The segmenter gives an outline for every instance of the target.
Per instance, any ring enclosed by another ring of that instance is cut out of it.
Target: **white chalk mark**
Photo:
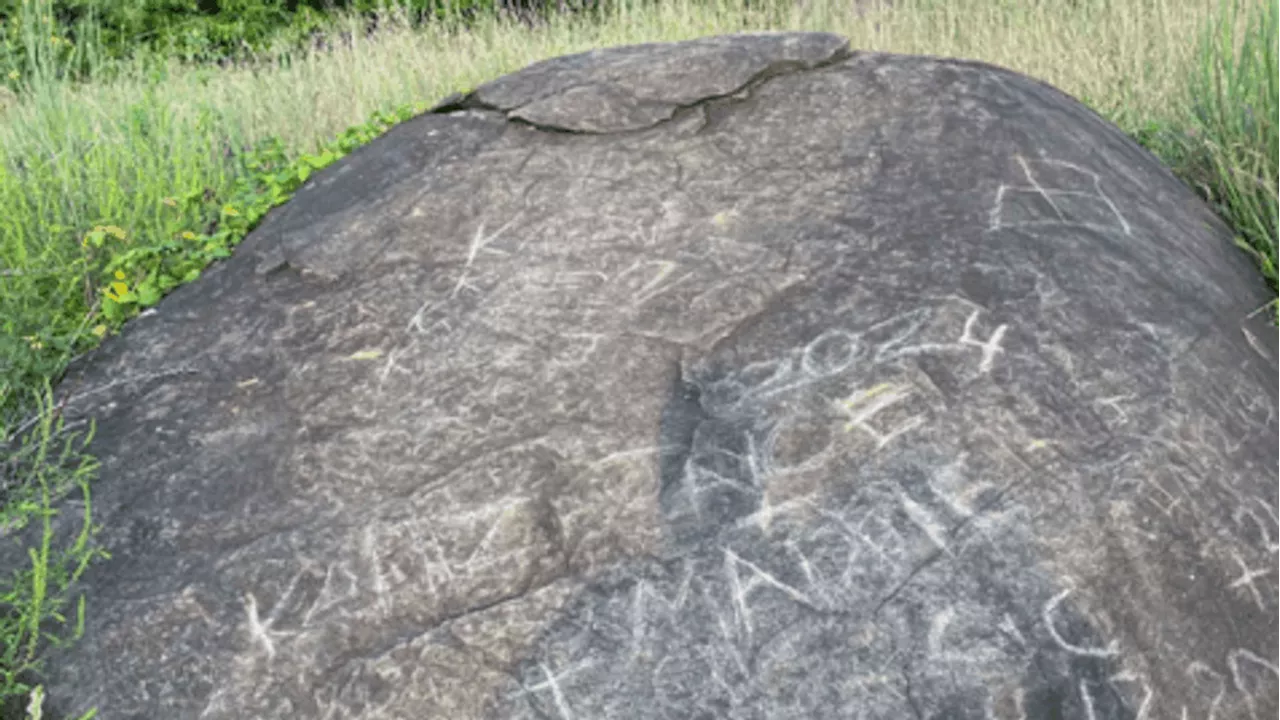
[[[1087,720],[1097,720],[1097,716],[1093,704],[1093,700],[1087,688],[1086,680],[1081,680],[1078,685],[1078,690],[1084,707]]]
[[[1130,225],[1119,209],[1109,196],[1101,190],[1101,177],[1097,174],[1074,165],[1069,166],[1073,168],[1086,173],[1092,176],[1095,191],[1108,206],[1120,223],[1123,231],[1126,236],[1132,236],[1132,230]],[[1060,163],[1064,165],[1069,165],[1066,163]]]
[[[388,353],[384,364],[378,378],[377,392],[381,394],[392,370],[395,369],[406,370],[396,363],[397,348],[393,348]]]
[[[1194,661],[1187,666],[1186,673],[1194,681],[1194,675],[1196,672],[1207,673],[1215,677],[1218,683],[1219,691],[1210,704],[1209,711],[1204,720],[1215,720],[1216,713],[1219,705],[1223,698],[1226,692],[1226,684],[1223,676],[1206,665],[1198,661]],[[1186,709],[1184,705],[1183,710],[1183,717],[1186,718]]]
[[[1268,525],[1263,519],[1258,516],[1258,511],[1254,508],[1242,505],[1233,512],[1233,519],[1239,524],[1243,524],[1243,517],[1247,516],[1254,521],[1262,538],[1264,548],[1269,552],[1275,553],[1280,552],[1280,544],[1272,535]],[[1253,497],[1253,501],[1262,507],[1262,511],[1270,522],[1270,526],[1280,528],[1280,518],[1277,513],[1266,501],[1259,497]]]
[[[270,661],[276,654],[276,648],[272,637],[290,637],[297,634],[293,632],[277,631],[271,631],[273,620],[269,618],[265,623],[260,619],[256,598],[252,592],[247,592],[243,595],[250,637],[260,645]]]
[[[959,341],[960,344],[974,346],[981,348],[982,354],[979,369],[980,374],[988,373],[991,369],[996,352],[1005,352],[1000,345],[1008,326],[1001,323],[986,341],[980,341],[972,335],[973,327],[977,320],[979,312],[975,310],[966,321],[963,334]]]
[[[942,639],[947,627],[954,617],[954,610],[951,606],[933,615],[928,633],[927,641],[930,657],[937,658],[943,656]]]
[[[439,536],[429,529],[424,535],[425,543],[415,543],[419,557],[423,560],[423,575],[434,591],[436,584],[436,576],[441,573],[444,577],[444,582],[446,586],[456,579],[452,566],[447,560],[446,552],[440,543]],[[429,557],[427,553],[428,548],[424,546],[429,544],[435,553],[434,557]]]
[[[768,439],[766,438],[766,449],[758,448],[752,434],[748,433],[745,436],[747,447],[744,457],[747,467],[747,473],[753,486],[757,488],[764,488],[765,480],[774,474],[771,452],[767,452],[768,446]]]
[[[997,627],[1002,630],[1009,636],[1014,639],[1017,643],[1025,648],[1027,645],[1025,638],[1021,633],[1010,615],[1007,612],[1003,617],[1002,621]]]
[[[740,644],[735,641],[735,636],[731,629],[726,623],[725,614],[713,611],[712,615],[715,619],[717,628],[723,641],[722,646],[728,649],[742,677],[749,677],[753,674],[740,649]],[[712,603],[708,597],[705,587],[702,591],[704,606],[711,607]]]
[[[561,333],[560,337],[575,339],[585,339],[589,341],[589,345],[581,353],[576,359],[564,361],[560,360],[554,360],[552,364],[559,367],[576,367],[585,364],[590,356],[595,352],[599,344],[600,340],[607,336],[602,333],[595,333],[581,332],[579,333]]]
[[[1253,333],[1246,327],[1241,326],[1241,330],[1246,339],[1246,340],[1253,350],[1265,359],[1271,359],[1271,355],[1263,349],[1262,345]]]
[[[1138,478],[1139,482],[1144,486],[1149,486],[1154,488],[1170,500],[1166,505],[1161,505],[1156,498],[1146,497],[1150,502],[1167,515],[1172,516],[1174,509],[1182,503],[1183,499],[1174,495],[1153,479],[1147,478]]]
[[[811,380],[803,378],[794,381],[791,379],[799,374],[793,370],[794,360],[790,358],[786,360],[758,362],[747,364],[738,374],[739,378],[751,377],[764,368],[771,368],[770,376],[753,385],[742,384],[743,390],[741,397],[734,403],[735,408],[745,401],[756,400],[763,400],[771,396],[787,390],[811,384]]]
[[[206,702],[206,706],[199,716],[199,718],[204,718],[208,716],[212,713],[221,713],[218,717],[234,716],[232,713],[226,696],[230,693],[232,688],[226,686],[216,689]]]
[[[490,522],[487,530],[462,563],[463,567],[470,567],[483,552],[489,549],[493,539],[501,528],[503,519],[516,513],[524,502],[522,498],[514,497],[500,503],[493,503],[487,506],[486,510],[496,517]]]
[[[545,663],[540,662],[539,667],[545,679],[543,682],[527,685],[521,681],[522,690],[514,693],[508,693],[507,698],[514,698],[546,690],[550,690],[552,698],[561,720],[572,720],[574,716],[573,712],[565,698],[561,685],[562,680],[580,672],[584,669],[591,666],[589,662],[570,668],[559,674],[554,674]]]
[[[357,581],[343,563],[337,567],[346,575],[348,581],[346,594],[338,596],[334,588],[335,565],[330,563],[326,565],[324,582],[316,599],[304,616],[303,624],[310,624],[314,616],[324,612],[338,605],[345,600],[354,598],[358,595],[357,590]]]
[[[926,535],[940,550],[949,555],[953,555],[946,542],[946,527],[937,522],[929,511],[902,492],[898,490],[898,498],[907,515]]]
[[[475,286],[469,282],[468,272],[472,267],[480,251],[500,255],[507,255],[507,252],[486,247],[516,222],[521,213],[517,213],[514,217],[487,238],[484,234],[484,222],[480,223],[469,246],[467,258],[464,263],[457,281],[447,296],[450,300],[454,299],[463,288],[475,290]],[[415,330],[425,335],[441,325],[446,333],[452,330],[446,319],[439,319],[428,328],[423,325],[425,314],[445,303],[428,299],[422,303],[410,318],[405,327],[406,334]]]
[[[895,683],[891,682],[889,676],[882,671],[872,674],[863,674],[851,680],[865,691],[867,695],[877,696],[886,691],[901,701],[908,701],[907,697],[895,687]],[[865,711],[859,707],[857,719],[861,720],[865,719]]]
[[[361,538],[361,552],[371,567],[373,578],[373,590],[375,594],[378,608],[385,613],[387,609],[387,584],[381,569],[379,560],[376,550],[376,540],[372,526],[366,526],[363,530]]]
[[[608,283],[610,279],[608,275],[600,271],[557,271],[554,276],[552,282],[553,285],[560,285],[561,278],[565,278],[569,280],[569,284],[577,288],[577,283],[573,282],[574,278],[582,276],[598,278],[602,284]]]
[[[1006,352],[1001,345],[1008,328],[1007,324],[999,325],[986,340],[982,340],[974,335],[974,328],[981,310],[974,310],[967,318],[960,338],[951,342],[927,342],[910,345],[905,344],[919,327],[919,322],[881,346],[874,357],[876,363],[900,358],[925,354],[963,351],[969,348],[978,348],[981,352],[981,359],[979,365],[979,374],[988,374],[993,367],[995,354]]]
[[[1040,184],[1034,176],[1024,158],[1019,155],[1015,155],[1015,159],[1021,167],[1025,175],[1033,190],[1039,194],[1052,208],[1057,216],[1059,221],[1066,222],[1066,218],[1051,196]]]
[[[754,524],[762,530],[767,532],[770,528],[775,517],[787,515],[801,507],[813,504],[807,497],[796,497],[780,503],[770,501],[768,494],[762,494],[760,508],[754,512],[744,517],[734,525],[738,528],[750,524]]]
[[[779,580],[751,562],[735,554],[732,550],[725,548],[725,571],[733,591],[733,600],[737,619],[749,637],[753,631],[750,620],[750,615],[746,602],[746,596],[758,587],[767,585],[776,588],[799,603],[815,610],[820,608],[804,593]],[[736,570],[739,565],[745,565],[755,576],[745,583]]]
[[[743,393],[732,404],[735,408],[745,402],[761,402],[782,393],[809,386],[847,369],[861,348],[860,339],[864,333],[852,333],[841,330],[829,330],[802,348],[794,348],[778,360],[755,362],[748,364],[737,374],[738,378],[754,378],[740,384]],[[915,319],[914,325],[879,349],[872,360],[873,365],[885,360],[888,349],[905,340],[922,326],[924,311],[918,309],[873,325],[867,332],[901,323],[904,318]],[[830,342],[834,337],[847,339],[848,348],[837,348],[838,357],[830,360],[831,366],[821,367],[822,361],[813,356],[821,344]],[[766,378],[763,371],[769,371]]]
[[[1257,700],[1250,688],[1245,688],[1243,680],[1240,676],[1240,659],[1246,660],[1280,678],[1280,667],[1253,652],[1241,648],[1237,648],[1226,655],[1226,662],[1231,668],[1231,681],[1244,697],[1244,701],[1249,704],[1249,715],[1253,716],[1253,720],[1262,720],[1258,715]]]
[[[881,433],[870,426],[869,422],[875,414],[910,397],[912,389],[890,383],[882,383],[866,390],[856,391],[844,400],[835,403],[835,407],[850,419],[845,426],[846,431],[858,428],[873,437],[877,444],[877,449],[881,449],[901,435],[922,425],[925,421],[921,415],[913,416],[888,433]]]
[[[1266,611],[1266,607],[1262,595],[1254,583],[1256,579],[1270,575],[1274,568],[1269,568],[1261,570],[1251,570],[1237,552],[1233,550],[1232,555],[1242,571],[1242,575],[1228,585],[1232,588],[1247,586],[1260,610]]]
[[[280,618],[281,613],[288,608],[289,601],[297,587],[299,580],[308,573],[304,570],[295,573],[282,594],[264,620],[260,617],[256,597],[250,592],[244,593],[250,636],[259,642],[265,651],[269,660],[275,657],[276,650],[272,635],[279,637],[290,637],[298,633],[290,631],[272,631],[273,626]],[[304,623],[308,621],[312,613],[308,612],[304,619]]]
[[[1115,203],[1103,190],[1099,174],[1069,162],[1044,158],[1034,161],[1046,165],[1065,167],[1088,176],[1092,182],[1092,192],[1050,188],[1043,186],[1033,173],[1027,160],[1016,154],[1014,158],[1021,168],[1028,184],[1024,186],[1001,184],[997,189],[992,208],[989,212],[988,232],[1008,227],[1051,225],[1061,225],[1091,228],[1101,230],[1115,230],[1115,226],[1069,220],[1055,198],[1064,197],[1096,198],[1105,203],[1117,222],[1120,230],[1126,235],[1132,235],[1132,228]],[[1006,199],[1006,194],[1009,190],[1035,193],[1049,205],[1056,217],[1043,220],[1026,220],[1015,222],[1004,222],[1002,212]]]
[[[467,280],[467,271],[471,269],[478,254],[482,250],[491,254],[508,255],[505,251],[487,248],[487,246],[498,238],[510,227],[514,224],[519,217],[519,212],[492,234],[486,237],[484,233],[484,221],[478,225],[468,250],[468,255],[461,272],[459,279],[450,293],[450,299],[455,297],[464,285],[471,287]]]
[[[1145,720],[1148,712],[1150,703],[1154,695],[1154,692],[1149,684],[1145,675],[1141,675],[1126,671],[1112,676],[1112,682],[1130,682],[1141,685],[1144,695],[1136,714],[1133,720]]]
[[[939,468],[929,481],[929,486],[954,513],[965,519],[975,514],[971,502],[982,490],[994,487],[986,482],[975,482],[964,487],[969,481],[961,471],[967,459],[967,453],[961,453],[955,460]]]
[[[657,602],[655,606],[666,613],[667,617],[677,617],[688,599],[693,573],[692,567],[687,567],[673,599],[668,598],[651,587],[649,582],[642,580],[637,583],[632,593],[631,612],[632,626],[631,658],[633,662],[641,651],[639,645],[645,638],[646,619],[650,614],[647,598],[653,597]]]
[[[803,372],[812,377],[826,377],[840,373],[850,365],[858,348],[858,343],[856,337],[840,329],[831,329],[821,334],[807,345],[802,352],[800,366]],[[844,342],[845,348],[834,361],[829,363],[824,360],[821,364],[815,359],[816,349],[824,344],[828,344]]]
[[[1117,422],[1122,424],[1127,422],[1128,415],[1120,403],[1126,401],[1134,400],[1138,397],[1132,393],[1102,398],[1098,398],[1092,402],[1096,405],[1102,405],[1114,411],[1117,416]]]
[[[897,324],[908,323],[899,333],[880,345],[875,354],[874,361],[877,365],[883,361],[895,359],[901,355],[910,353],[909,349],[898,351],[899,346],[904,346],[910,338],[916,336],[927,320],[927,311],[924,307],[917,309],[875,324],[868,328],[861,334],[865,337],[885,327]]]
[[[812,592],[819,597],[827,608],[834,607],[834,602],[824,588],[825,583],[822,582],[809,559],[793,541],[789,540],[784,545],[798,557],[799,566],[809,587],[812,588]]]
[[[443,320],[438,321],[430,327],[423,326],[424,318],[429,310],[434,310],[438,303],[430,299],[428,299],[421,304],[406,324],[404,331],[406,334],[414,330],[422,334],[426,334],[436,326],[444,322]]]
[[[194,606],[199,615],[209,627],[215,627],[217,624],[202,603],[196,598],[194,588],[188,584],[184,588],[180,596],[183,603],[189,605]]]
[[[693,509],[695,516],[700,522],[702,518],[700,498],[705,494],[724,489],[754,498],[758,498],[760,490],[755,476],[747,478],[745,483],[737,477],[726,476],[715,470],[697,462],[702,456],[691,455],[684,462],[682,475],[679,480],[679,487],[683,496]],[[736,459],[744,459],[740,455],[721,448],[716,448],[704,454],[713,454],[723,455]]]
[[[1119,653],[1118,643],[1114,640],[1104,648],[1087,648],[1071,644],[1059,634],[1053,622],[1052,614],[1065,598],[1071,594],[1072,590],[1068,589],[1053,597],[1045,606],[1042,612],[1042,619],[1051,637],[1065,650],[1075,655],[1101,658],[1114,656]]]
[[[777,440],[790,418],[782,417],[770,427],[760,447],[756,448],[752,437],[748,434],[747,438],[749,447],[748,453],[752,464],[752,470],[759,478],[768,478],[773,476],[777,473],[774,458],[776,452]],[[764,501],[767,502],[767,495]]]
[[[632,305],[637,306],[691,277],[693,274],[687,274],[664,287],[658,287],[680,266],[676,262],[664,260],[646,260],[637,261],[617,275],[616,279],[620,279],[632,272],[647,266],[657,266],[657,273],[634,293],[632,299]]]
[[[887,565],[891,565],[891,561],[882,547],[876,544],[866,535],[862,531],[862,526],[871,516],[864,516],[856,528],[852,527],[845,518],[822,508],[817,508],[818,515],[827,518],[833,522],[836,533],[845,537],[849,542],[850,549],[854,549],[859,540],[873,549],[881,556],[881,561]],[[844,586],[848,586],[852,578],[852,572],[858,565],[855,561],[861,556],[860,552],[854,550],[846,560],[846,566],[841,579]]]
[[[996,230],[1006,226],[1002,224],[1001,211],[1003,207],[1005,191],[1011,186],[1001,183],[997,188],[993,204],[988,213],[988,231]]]

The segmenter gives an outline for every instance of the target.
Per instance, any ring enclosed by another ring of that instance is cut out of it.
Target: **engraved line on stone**
[[[916,327],[910,328],[883,346],[877,353],[876,358],[877,362],[922,354],[930,352],[954,352],[970,347],[981,348],[982,356],[979,366],[979,374],[987,374],[993,366],[995,353],[1005,352],[1001,344],[1007,328],[1006,324],[999,325],[985,341],[981,340],[973,335],[973,327],[977,320],[980,311],[975,310],[966,320],[962,335],[958,340],[950,343],[923,343],[895,348],[905,343],[905,339]]]
[[[997,627],[1013,639],[1020,645],[1025,648],[1027,644],[1026,640],[1014,622],[1010,614],[1005,613],[1000,624]]]
[[[1086,715],[1087,720],[1097,720],[1097,716],[1093,704],[1093,700],[1087,688],[1086,681],[1082,679],[1078,684],[1078,689]]]
[[[1186,667],[1186,674],[1194,680],[1194,674],[1197,672],[1207,673],[1213,675],[1218,682],[1219,690],[1210,704],[1209,713],[1204,720],[1215,720],[1216,713],[1219,705],[1226,693],[1226,684],[1222,675],[1206,665],[1198,661],[1194,661]],[[1187,709],[1183,705],[1182,712],[1182,717],[1187,718]]]
[[[836,532],[846,537],[850,542],[850,548],[853,549],[858,540],[869,546],[880,555],[883,563],[891,564],[890,560],[882,547],[874,543],[867,535],[862,532],[862,525],[871,517],[868,515],[863,517],[859,522],[857,528],[852,527],[844,517],[822,508],[818,508],[817,511],[819,515],[833,521]],[[851,554],[846,561],[846,568],[841,578],[847,587],[852,577],[852,571],[856,564],[855,562],[861,553]]]
[[[246,612],[250,637],[260,645],[269,660],[273,659],[276,653],[276,649],[272,636],[288,637],[296,633],[283,631],[271,631],[271,622],[269,618],[265,623],[260,620],[256,598],[252,592],[246,592],[242,597]]]
[[[954,556],[946,543],[945,538],[947,531],[943,525],[935,521],[931,513],[925,508],[900,491],[898,491],[898,497],[909,518],[920,527],[929,539],[936,545],[938,549],[949,555]]]
[[[986,341],[982,341],[973,336],[973,328],[980,312],[975,310],[966,321],[962,336],[959,340],[959,344],[980,347],[983,355],[978,371],[982,374],[989,372],[993,363],[995,354],[1004,351],[1000,344],[1007,329],[1007,324],[1000,324]]]
[[[1265,351],[1264,351],[1260,342],[1248,328],[1242,326],[1241,330],[1246,339],[1247,342],[1254,351],[1265,359],[1270,359],[1270,355]]]
[[[1124,232],[1128,236],[1132,235],[1131,227],[1124,216],[1120,211],[1118,207],[1102,189],[1101,182],[1101,175],[1064,161],[1054,160],[1049,162],[1064,165],[1085,173],[1092,177],[1095,191],[1109,207],[1119,221]]]
[[[392,348],[387,354],[386,358],[381,371],[378,376],[377,393],[381,396],[387,380],[393,369],[407,370],[396,363],[396,356],[397,352],[401,348]]]
[[[748,479],[752,487],[759,489],[763,489],[766,479],[774,475],[771,458],[767,456],[763,449],[757,447],[754,437],[751,433],[746,433],[745,437],[747,445],[747,450],[744,457],[746,461],[748,473]],[[768,443],[766,438],[766,448]]]
[[[1036,192],[1050,205],[1061,222],[1067,222],[1066,218],[1060,209],[1050,196],[1035,178],[1026,161],[1020,154],[1015,154],[1015,159],[1021,167],[1028,181]]]
[[[1139,674],[1129,671],[1114,674],[1111,679],[1113,683],[1117,681],[1122,682],[1130,682],[1141,685],[1144,695],[1135,716],[1133,720],[1145,720],[1148,712],[1150,703],[1154,695],[1154,692],[1149,684],[1145,675]]]
[[[1123,401],[1128,401],[1137,399],[1137,395],[1130,393],[1126,394],[1097,399],[1092,402],[1096,405],[1101,405],[1110,409],[1116,413],[1118,423],[1125,423],[1128,419],[1128,414],[1120,403]]]
[[[1150,502],[1167,515],[1172,516],[1174,508],[1181,504],[1182,498],[1174,495],[1153,479],[1148,477],[1139,478],[1139,482],[1144,486],[1149,486],[1154,488],[1170,500],[1167,505],[1161,505],[1159,501],[1149,495],[1145,496]]]
[[[740,624],[750,637],[753,631],[745,597],[758,586],[766,584],[777,588],[798,602],[814,610],[820,609],[804,593],[779,580],[749,561],[739,556],[730,549],[725,547],[725,571],[731,582],[735,612]],[[738,565],[744,565],[751,570],[755,577],[744,583],[737,571]]]
[[[375,549],[377,545],[372,526],[366,526],[361,534],[360,551],[370,566],[373,579],[372,588],[376,597],[376,607],[385,615],[389,609],[388,587],[383,573],[378,555]]]
[[[449,295],[451,299],[455,297],[465,285],[474,288],[467,281],[467,271],[472,267],[477,256],[481,250],[492,254],[506,255],[510,253],[486,247],[498,238],[519,219],[521,212],[517,214],[486,238],[484,234],[484,221],[480,222],[469,246],[467,259],[464,264],[457,282]]]
[[[1258,578],[1265,577],[1273,572],[1271,568],[1260,570],[1251,570],[1237,552],[1233,550],[1231,555],[1242,570],[1242,575],[1228,585],[1232,588],[1247,586],[1260,610],[1266,611],[1266,607],[1262,595],[1253,582]]]
[[[1118,655],[1118,642],[1114,640],[1104,648],[1089,648],[1073,645],[1060,635],[1053,623],[1052,615],[1062,601],[1072,593],[1072,589],[1067,589],[1052,598],[1044,607],[1042,613],[1042,618],[1050,635],[1064,650],[1077,655],[1102,658]]]
[[[881,518],[869,512],[858,522],[857,535],[880,556],[884,564],[896,568],[896,564],[891,559],[883,546],[876,543],[866,534],[862,531],[862,527],[868,522],[874,521],[884,523],[892,530],[892,526]]]
[[[620,280],[627,275],[644,267],[656,265],[658,268],[656,273],[645,284],[635,291],[632,297],[632,305],[637,306],[684,280],[692,276],[692,272],[683,276],[665,287],[658,288],[679,265],[677,262],[654,259],[652,260],[638,260],[617,275],[615,279]]]
[[[963,518],[970,518],[975,513],[970,503],[972,498],[983,490],[993,486],[988,482],[968,482],[961,470],[967,459],[968,453],[961,453],[955,460],[938,468],[935,474],[928,481],[929,486],[952,511]]]
[[[785,547],[796,554],[799,565],[812,592],[820,599],[826,608],[833,608],[836,604],[824,588],[825,584],[818,575],[808,557],[792,540],[786,540]]]
[[[1249,704],[1249,715],[1253,715],[1253,720],[1263,720],[1258,716],[1257,699],[1249,689],[1244,687],[1243,681],[1240,677],[1240,659],[1244,659],[1269,671],[1278,678],[1280,678],[1280,667],[1253,652],[1246,650],[1242,647],[1232,651],[1226,657],[1226,663],[1231,669],[1231,681],[1244,697],[1244,701]]]
[[[723,646],[727,648],[738,669],[739,673],[744,677],[749,677],[753,674],[737,643],[733,641],[734,635],[733,631],[726,623],[726,614],[712,611],[711,615],[714,619],[723,641]],[[708,607],[712,605],[704,588],[703,593],[704,606]]]
[[[943,656],[942,643],[942,637],[954,616],[954,608],[949,606],[932,617],[927,637],[927,644],[930,657],[937,658]]]
[[[804,349],[801,356],[801,369],[811,377],[824,377],[834,375],[846,369],[851,363],[858,348],[858,341],[854,335],[839,329],[831,329],[821,334],[807,345]],[[821,343],[834,340],[843,340],[848,347],[840,355],[836,363],[821,369],[817,368],[817,362],[814,358],[815,350]]]
[[[885,382],[864,391],[856,391],[847,398],[835,403],[835,407],[850,419],[845,426],[846,432],[857,428],[872,436],[877,444],[877,449],[882,449],[900,435],[923,425],[924,419],[922,415],[913,416],[888,433],[880,433],[869,425],[868,421],[878,412],[908,398],[911,394],[911,389]]]
[[[677,616],[686,603],[690,590],[693,573],[692,568],[686,568],[684,576],[678,588],[674,599],[669,599],[661,593],[651,587],[649,582],[642,580],[637,583],[633,591],[632,610],[633,626],[637,628],[643,627],[643,619],[649,615],[646,611],[647,603],[647,598],[652,597],[662,604],[669,615]]]
[[[1259,518],[1255,509],[1242,505],[1233,512],[1233,519],[1239,524],[1243,524],[1243,517],[1246,516],[1252,519],[1256,525],[1262,538],[1264,547],[1269,552],[1280,552],[1280,542],[1273,538],[1269,529],[1263,519]],[[1280,527],[1280,518],[1277,513],[1266,501],[1259,497],[1253,497],[1253,501],[1262,506],[1263,511],[1273,526]]]
[[[1093,185],[1093,194],[1064,189],[1044,188],[1034,176],[1027,162],[1021,155],[1015,154],[1014,158],[1019,163],[1027,180],[1031,184],[1029,188],[1010,185],[1002,183],[998,186],[991,210],[988,213],[988,232],[1008,227],[1064,224],[1070,226],[1088,227],[1103,230],[1113,230],[1112,226],[1093,223],[1068,221],[1052,196],[1070,196],[1097,197],[1106,204],[1118,221],[1120,229],[1127,235],[1132,235],[1132,228],[1115,203],[1102,189],[1101,178],[1099,174],[1069,162],[1044,158],[1035,161],[1043,164],[1067,167],[1090,177]],[[1002,218],[1002,210],[1005,198],[1005,190],[1024,190],[1029,189],[1035,192],[1049,204],[1058,218],[1038,221],[1032,220],[1010,223],[1005,223]]]
[[[601,339],[607,336],[603,333],[599,333],[578,332],[576,333],[560,333],[561,337],[574,339],[583,338],[589,340],[589,346],[583,350],[580,356],[572,360],[554,360],[552,364],[561,367],[576,367],[585,364],[597,348]]]
[[[874,362],[878,364],[887,360],[891,360],[908,353],[907,349],[899,351],[899,346],[905,346],[908,340],[916,335],[928,320],[926,308],[919,308],[875,324],[863,331],[863,337],[885,327],[906,323],[906,327],[902,328],[896,335],[880,345],[874,356]]]
[[[325,599],[337,591],[331,590],[333,585],[334,563],[327,563],[325,569],[325,579],[315,600],[304,616],[304,625],[309,625],[312,621],[313,617],[330,609],[349,599],[355,598],[358,594],[358,585],[357,578],[349,572],[345,564],[341,564],[337,567],[346,575],[349,580],[348,589],[344,596],[337,597],[327,600]]]
[[[767,495],[762,495],[762,500],[760,508],[754,512],[742,518],[734,527],[740,527],[750,524],[755,524],[763,531],[767,531],[771,526],[775,516],[785,516],[791,511],[806,505],[812,505],[812,501],[804,497],[793,498],[782,502],[770,502]]]
[[[521,681],[522,690],[507,695],[508,698],[530,695],[543,690],[550,690],[556,709],[563,720],[572,720],[574,715],[565,698],[560,685],[561,680],[577,673],[590,666],[590,663],[582,663],[577,666],[569,668],[557,675],[543,662],[539,662],[539,667],[545,679],[543,682],[527,685]]]

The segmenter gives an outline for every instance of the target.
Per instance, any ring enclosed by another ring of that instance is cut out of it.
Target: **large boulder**
[[[1277,711],[1277,337],[1259,309],[1269,292],[1227,228],[1154,157],[1072,98],[1026,76],[981,63],[853,52],[834,34],[781,32],[615,48],[544,61],[444,102],[318,174],[202,279],[177,291],[71,370],[57,395],[70,419],[97,418],[95,513],[110,560],[94,564],[78,587],[89,598],[86,637],[49,658],[50,707],[118,719],[659,719],[907,718],[1028,719],[1274,718]],[[63,538],[80,529],[81,514],[70,504],[58,518]]]

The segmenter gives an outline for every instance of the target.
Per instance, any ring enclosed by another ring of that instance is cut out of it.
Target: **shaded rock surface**
[[[50,705],[61,714],[99,706],[102,718],[559,718],[999,718],[1274,718],[1277,711],[1277,405],[1275,335],[1259,312],[1269,293],[1225,226],[1151,155],[1078,103],[1043,83],[982,63],[852,52],[839,36],[788,32],[607,49],[542,62],[447,101],[318,174],[236,250],[73,368],[58,392],[69,418],[97,418],[95,508],[111,558],[84,576],[89,612],[85,639],[50,658]],[[64,537],[80,527],[72,504],[58,519]]]

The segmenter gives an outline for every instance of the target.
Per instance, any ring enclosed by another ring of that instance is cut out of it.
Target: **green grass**
[[[903,0],[856,15],[851,0],[773,0],[744,7],[740,0],[665,0],[640,6],[621,0],[597,19],[559,17],[532,26],[491,15],[465,31],[448,22],[413,30],[393,11],[381,18],[377,35],[366,39],[351,16],[338,21],[354,40],[323,52],[278,44],[259,58],[219,68],[145,54],[95,70],[84,83],[67,80],[59,62],[97,62],[93,47],[49,53],[59,34],[35,12],[26,14],[20,34],[27,55],[41,60],[0,113],[0,521],[6,542],[26,524],[44,523],[43,542],[0,588],[0,700],[8,717],[39,717],[41,660],[49,646],[77,638],[87,609],[71,584],[91,561],[107,555],[94,541],[89,487],[96,467],[77,428],[65,427],[50,392],[68,364],[176,286],[195,279],[208,264],[225,257],[270,208],[287,200],[309,175],[448,95],[548,57],[609,45],[682,39],[745,30],[828,30],[850,37],[853,48],[969,58],[993,62],[1042,79],[1081,99],[1154,152],[1219,212],[1275,291],[1277,230],[1277,6],[1275,0]],[[49,518],[60,497],[83,494],[83,531],[69,548],[52,548]]]

